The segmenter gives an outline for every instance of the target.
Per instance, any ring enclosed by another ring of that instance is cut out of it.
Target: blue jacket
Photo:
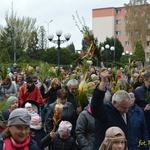
[[[129,109],[128,114],[130,125],[128,129],[129,136],[128,140],[132,142],[129,142],[130,146],[129,144],[130,149],[128,150],[148,150],[148,146],[139,146],[140,139],[143,143],[144,141],[148,144],[149,143],[147,143],[149,139],[148,134],[148,132],[145,119],[144,113],[142,109],[138,106],[135,104],[134,106]]]
[[[93,150],[98,150],[101,144],[104,139],[106,130],[110,127],[115,126],[116,126],[122,129],[126,136],[127,138],[127,132],[128,128],[126,123],[124,121],[121,115],[117,109],[113,106],[111,102],[105,103],[103,101],[105,95],[105,91],[101,91],[97,89],[95,89],[93,93],[93,96],[91,102],[91,108],[93,116],[96,118],[95,122],[95,139],[94,146]]]

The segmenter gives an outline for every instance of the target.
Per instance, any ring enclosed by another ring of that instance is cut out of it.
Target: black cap
[[[33,83],[33,80],[31,76],[27,76],[29,77],[26,77],[26,82],[29,83]]]

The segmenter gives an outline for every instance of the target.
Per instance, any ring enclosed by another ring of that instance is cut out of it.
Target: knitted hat
[[[13,66],[17,66],[16,62],[15,64],[14,62]]]
[[[31,103],[27,102],[25,105],[25,108],[32,107]]]
[[[69,135],[72,129],[72,124],[70,122],[66,121],[61,121],[60,125],[59,123],[58,133],[61,135]]]
[[[18,102],[18,98],[14,96],[10,96],[7,100],[7,105],[10,106],[13,101],[14,101]]]
[[[10,73],[11,69],[12,68],[7,68],[7,72],[8,70]]]
[[[10,115],[8,121],[8,126],[19,125],[26,125],[30,126],[31,117],[27,110],[24,108],[18,108],[14,110],[10,113]]]
[[[26,77],[26,82],[29,83],[33,83],[33,80],[31,76],[27,76],[29,77]]]
[[[41,122],[41,117],[37,114],[38,115],[33,115],[31,118],[31,122],[29,123],[33,126],[37,126],[36,125]]]

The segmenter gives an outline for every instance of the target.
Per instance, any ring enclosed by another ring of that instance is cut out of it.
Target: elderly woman
[[[7,75],[5,79],[2,83],[0,89],[0,103],[2,101],[6,98],[10,97],[11,96],[16,96],[17,94],[17,88],[13,82],[12,81],[11,77],[8,75]]]
[[[31,117],[26,109],[22,108],[18,108],[14,110],[13,110],[10,115],[8,121],[8,127],[4,130],[3,135],[3,139],[0,140],[0,150],[39,150],[36,143],[32,140],[29,134],[30,132],[30,125]]]
[[[2,135],[2,133],[7,126],[7,121],[11,112],[17,108],[18,108],[18,98],[14,96],[10,96],[7,100],[7,102],[6,102],[9,108],[2,112],[1,118],[2,117],[0,121],[0,138]]]
[[[128,150],[127,145],[127,143],[124,132],[118,127],[111,127],[107,129],[105,134],[105,138],[100,147],[99,150]]]

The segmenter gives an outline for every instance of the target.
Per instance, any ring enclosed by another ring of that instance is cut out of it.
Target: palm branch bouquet
[[[96,39],[91,31],[86,24],[84,18],[80,19],[80,18],[77,12],[76,13],[76,18],[73,14],[73,20],[74,20],[77,27],[82,34],[83,34],[84,40],[85,41],[87,46],[86,48],[87,49],[83,51],[81,57],[78,58],[77,61],[80,64],[77,67],[78,73],[79,71],[81,75],[82,73],[82,77],[81,81],[79,78],[79,84],[78,91],[75,97],[76,101],[77,101],[77,105],[80,106],[88,102],[88,97],[92,96],[93,88],[89,87],[88,81],[90,81],[90,77],[88,73],[89,69],[90,68],[92,64],[92,61],[96,55],[97,58],[96,54],[98,51],[97,39]],[[77,24],[79,23],[81,26],[81,27]],[[76,19],[77,16],[77,20]],[[78,22],[76,21],[78,20]]]
[[[98,47],[97,40],[94,36],[92,32],[86,24],[84,19],[83,16],[81,20],[80,18],[77,11],[76,12],[76,17],[73,15],[72,14],[73,20],[74,20],[77,27],[82,34],[83,34],[84,40],[85,41],[87,45],[87,49],[82,52],[82,56],[77,60],[81,61],[85,59],[91,60],[95,57],[94,56],[98,50]],[[81,27],[79,25],[80,23]],[[77,17],[77,21],[76,19]]]
[[[22,66],[22,72],[26,74],[26,76],[33,76],[35,72],[35,69],[33,67],[26,63],[23,63]]]
[[[117,68],[115,67],[113,68],[112,69],[110,73],[111,74],[110,83],[110,88],[112,93],[114,93],[122,88],[121,87],[117,82],[118,80]]]
[[[79,83],[79,85],[77,93],[75,96],[75,100],[76,100],[78,106],[81,106],[88,103],[88,99],[89,95],[91,95],[93,91],[93,89],[89,87],[88,81],[90,81],[90,78],[88,74],[88,70],[91,66],[91,61],[89,64],[89,62],[84,60],[82,66],[81,65],[80,70],[82,73],[82,78]]]
[[[53,130],[51,130],[55,132],[56,130],[56,128],[58,124],[61,119],[61,113],[63,109],[63,105],[59,102],[56,100],[57,104],[55,105],[54,114],[52,120],[53,118]]]
[[[43,82],[44,84],[45,79],[52,77],[56,77],[57,75],[53,68],[50,64],[46,63],[40,63],[39,67],[40,67],[39,77],[42,83]]]
[[[123,79],[122,75],[118,74],[118,71],[116,67],[114,67],[114,69],[113,67],[111,71],[110,86],[111,92],[114,93],[118,91],[119,90],[124,90],[128,92],[131,92],[132,90],[132,89],[134,82],[127,82],[126,79]],[[121,81],[122,79],[123,84],[120,82],[118,81]]]

